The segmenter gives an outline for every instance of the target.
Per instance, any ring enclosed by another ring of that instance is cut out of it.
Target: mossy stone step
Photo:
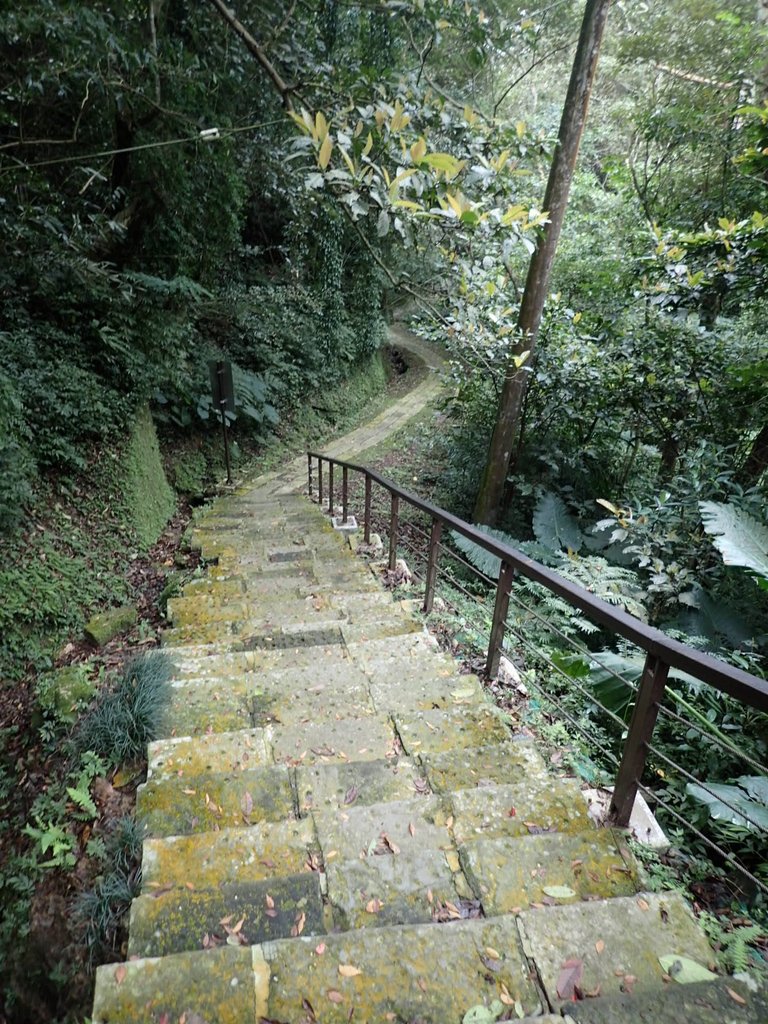
[[[218,648],[179,647],[168,654],[173,666],[173,677],[178,681],[206,678],[226,678],[275,669],[316,666],[318,671],[323,671],[323,664],[332,662],[351,663],[351,657],[341,642],[309,647],[280,648],[276,647],[265,647],[249,650],[220,653]]]
[[[364,668],[371,664],[381,665],[387,663],[404,668],[411,659],[420,659],[424,654],[432,658],[440,656],[439,648],[435,639],[423,629],[420,632],[396,638],[387,638],[351,641],[347,645],[350,653]]]
[[[732,978],[724,978],[716,981],[681,985],[673,983],[667,985],[662,992],[639,994],[627,994],[579,1002],[568,1006],[568,1017],[576,1024],[681,1024],[687,1022],[698,1024],[765,1024],[768,1020],[768,985],[752,988],[743,981]]]
[[[190,778],[211,772],[236,772],[262,765],[272,764],[270,736],[267,729],[248,729],[235,732],[197,736],[180,736],[157,740],[148,745],[148,779],[155,780],[165,777]]]
[[[514,838],[480,839],[459,848],[461,862],[474,893],[481,901],[486,914],[494,916],[526,909],[532,904],[542,907],[552,903],[571,903],[579,900],[606,899],[631,895],[641,888],[637,863],[620,834],[608,829],[599,829],[577,835],[559,834],[527,835]],[[559,895],[552,896],[547,890],[557,888]]]
[[[176,777],[149,781],[138,789],[136,816],[148,836],[186,835],[231,827],[245,827],[261,821],[280,821],[294,816],[294,798],[291,774],[286,766],[272,766],[225,774],[210,773],[193,779]]]
[[[359,760],[372,760],[394,757],[400,753],[392,724],[388,717],[374,714],[360,719],[349,718],[339,721],[332,718],[318,722],[302,722],[298,724],[272,724],[272,739],[273,756],[276,762],[297,765],[344,763]]]
[[[308,598],[268,601],[257,603],[243,601],[221,604],[210,602],[203,598],[177,598],[168,602],[168,615],[175,629],[193,627],[205,627],[210,624],[247,623],[251,631],[267,631],[279,625],[300,623],[310,625],[315,620],[346,620],[345,612],[334,608],[331,602],[322,598]]]
[[[447,794],[463,789],[471,789],[482,786],[511,784],[539,777],[548,781],[551,777],[537,748],[531,739],[507,739],[499,743],[469,748],[452,749],[437,753],[421,753],[419,758],[431,787],[436,792]]]
[[[238,944],[250,945],[298,934],[316,935],[325,933],[330,920],[326,921],[317,872],[305,872],[253,883],[226,883],[209,890],[181,888],[141,896],[133,900],[130,915],[128,957],[151,957],[208,948],[212,945],[227,943],[229,936]]]
[[[166,886],[184,886],[191,880],[196,887],[211,889],[228,883],[267,881],[277,877],[300,873],[312,864],[311,856],[318,848],[312,819],[305,819],[272,823],[263,822],[247,828],[225,829],[216,832],[146,839],[143,846],[142,865],[142,892],[149,893]]]
[[[468,748],[472,748],[506,742],[510,736],[509,730],[499,713],[490,704],[443,710],[427,710],[409,714],[397,712],[393,715],[395,726],[404,750],[409,756]]]
[[[299,812],[303,814],[313,811],[341,810],[345,812],[347,807],[407,799],[429,790],[420,767],[406,757],[374,760],[356,760],[340,764],[320,764],[296,767],[296,778]]]
[[[638,995],[665,988],[664,973],[658,958],[670,954],[687,957],[706,967],[712,961],[712,950],[686,903],[677,892],[656,894],[645,893],[607,901],[589,902],[525,911],[518,917],[526,953],[535,961],[537,972],[552,1007],[571,1005],[558,994],[558,980],[564,963],[571,958],[582,961],[583,971],[580,986],[584,992],[599,991],[601,997],[616,996],[629,989]]]
[[[123,964],[110,964],[97,969],[92,1024],[146,1024],[163,1020],[178,1022],[182,1016],[188,1021],[196,1019],[221,1024],[251,1024],[267,1011],[266,999],[269,982],[269,971],[262,958],[255,971],[252,948],[227,946],[161,958],[133,960]]]
[[[407,800],[342,808],[334,812],[312,812],[326,871],[328,897],[333,907],[337,927],[355,929],[396,924],[430,922],[441,905],[473,895],[463,876],[450,833],[448,816],[441,802],[432,796],[421,795]]]
[[[496,785],[466,789],[449,794],[446,798],[452,808],[454,816],[454,835],[458,843],[469,843],[478,838],[487,839],[549,833],[588,833],[596,828],[588,813],[587,804],[574,781],[535,776],[527,780],[508,785]]]
[[[369,686],[372,701],[378,711],[390,710],[397,713],[426,711],[432,709],[449,709],[482,704],[487,700],[477,677],[468,675],[408,673],[394,678],[392,668],[388,666],[386,673],[390,678],[386,679],[384,670],[372,675]]]
[[[511,1012],[521,1015],[539,1013],[542,1006],[520,946],[513,918],[502,919],[457,921],[451,924],[377,928],[326,937],[320,947],[316,940],[304,939],[277,942],[264,947],[270,975],[267,1019],[296,1024],[304,1018],[307,1003],[322,1024],[347,1024],[353,1020],[368,1024],[415,1022],[422,1024],[460,1024],[470,1008],[490,1005],[501,997],[509,1000]],[[497,957],[491,960],[489,950]]]
[[[161,642],[166,646],[186,646],[194,642],[217,645],[221,651],[276,646],[302,646],[313,640],[313,633],[317,638],[316,643],[324,644],[328,642],[327,637],[335,632],[342,642],[341,628],[344,620],[340,614],[330,611],[311,620],[308,613],[303,616],[297,614],[294,621],[280,624],[266,619],[219,621],[196,625],[192,624],[164,631]],[[287,642],[287,638],[293,638],[293,644]],[[286,638],[286,642],[281,643],[280,638]]]
[[[396,638],[411,635],[420,635],[424,627],[417,621],[409,617],[395,614],[383,620],[380,613],[368,617],[358,614],[341,623],[341,631],[344,641],[347,646],[374,640]]]

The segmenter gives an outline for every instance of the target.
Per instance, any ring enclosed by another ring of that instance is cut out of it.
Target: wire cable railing
[[[369,542],[373,524],[388,543],[387,564],[394,570],[399,550],[408,553],[414,578],[423,586],[423,609],[428,613],[432,608],[438,581],[461,602],[461,613],[483,645],[486,675],[495,678],[502,655],[507,656],[512,638],[526,659],[540,670],[535,685],[543,698],[615,775],[608,819],[619,826],[627,826],[638,791],[750,880],[750,884],[768,895],[768,887],[728,849],[704,833],[657,791],[677,793],[681,783],[693,784],[731,813],[731,823],[764,833],[759,819],[663,751],[653,739],[657,723],[691,732],[712,750],[764,776],[768,771],[756,754],[730,741],[668,683],[669,671],[679,670],[759,712],[768,712],[768,682],[671,638],[517,550],[364,467],[308,453],[308,491],[323,503],[323,464],[328,466],[326,493],[330,510],[333,506],[333,467],[342,467],[342,509],[346,518],[349,499],[348,473],[354,472],[365,486],[355,488],[356,505],[362,500],[364,539]],[[565,625],[554,622],[534,606],[535,597],[516,584],[518,580],[542,587],[602,631],[608,631],[645,655],[641,673],[631,679],[599,656]],[[445,527],[461,535],[500,560],[498,579],[486,575],[442,538]],[[626,707],[632,710],[629,722],[600,698],[589,682],[589,673],[597,670],[626,689]],[[563,651],[586,661],[587,675],[570,674],[530,633],[549,634]],[[644,785],[643,774],[648,760],[654,764],[654,786]],[[591,711],[587,716],[574,709],[572,700],[575,693]],[[608,738],[616,732],[616,748],[610,749]],[[471,592],[479,585],[483,593]]]

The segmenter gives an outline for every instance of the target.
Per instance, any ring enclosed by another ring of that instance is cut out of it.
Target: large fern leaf
[[[470,562],[482,573],[492,579],[498,579],[501,564],[501,560],[468,538],[455,531],[451,531],[451,537],[456,545],[467,557]],[[478,523],[475,527],[501,543],[516,546],[518,542],[509,535],[503,532]]]
[[[763,589],[768,589],[768,527],[747,513],[729,504],[710,502],[701,502],[699,506],[705,531],[712,537],[713,542],[720,552],[726,565],[732,565],[746,569]]]

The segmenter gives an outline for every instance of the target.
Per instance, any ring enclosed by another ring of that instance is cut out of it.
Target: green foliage
[[[101,697],[95,706],[80,722],[74,737],[75,747],[81,751],[93,751],[114,766],[135,760],[144,754],[147,743],[155,738],[168,698],[168,680],[170,676],[170,663],[163,654],[153,653],[136,659],[125,667],[113,684]]]
[[[687,783],[686,788],[687,795],[697,802],[705,805],[710,817],[718,821],[728,822],[741,828],[758,832],[768,831],[768,776],[741,776],[736,781],[736,785],[713,782],[707,780],[704,787],[694,783]]]

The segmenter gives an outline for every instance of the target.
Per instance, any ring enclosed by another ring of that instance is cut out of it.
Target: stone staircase
[[[151,1022],[158,1024],[350,1024],[455,1024],[527,1019],[588,1022],[685,1020],[768,1021],[739,983],[683,986],[665,978],[657,957],[672,953],[708,965],[713,955],[680,895],[643,893],[642,872],[620,834],[595,828],[577,782],[551,775],[531,740],[515,735],[486,698],[476,677],[462,674],[409,613],[388,594],[316,509],[300,496],[252,489],[222,500],[201,517],[194,538],[211,567],[172,603],[165,648],[175,667],[172,698],[162,738],[150,745],[147,783],[139,790],[137,814],[145,830],[142,891],[132,907],[127,963],[98,968],[93,1015],[94,1023]]]

